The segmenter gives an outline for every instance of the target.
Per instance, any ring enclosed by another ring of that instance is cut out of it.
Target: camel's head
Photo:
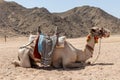
[[[110,30],[109,30],[105,28],[92,27],[91,31],[90,32],[93,36],[97,36],[99,38],[105,37],[109,37],[110,35]]]

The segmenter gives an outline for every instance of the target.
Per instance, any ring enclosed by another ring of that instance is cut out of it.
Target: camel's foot
[[[63,67],[61,66],[57,66],[53,65],[55,66],[52,65],[51,67],[57,69],[59,69]]]
[[[57,69],[62,68],[62,65],[59,61],[58,63],[54,62],[55,63],[51,64],[52,67]]]
[[[16,67],[20,66],[20,63],[17,61],[15,60],[11,63]]]

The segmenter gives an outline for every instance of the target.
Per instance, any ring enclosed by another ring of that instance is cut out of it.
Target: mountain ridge
[[[50,12],[45,8],[44,7],[40,8],[34,7],[36,8],[26,8],[14,2],[5,2],[7,1],[0,3],[0,30],[0,36],[7,35],[11,36],[11,35],[15,36],[15,35],[19,36],[20,35],[29,35],[30,32],[35,33],[36,33],[37,27],[40,26],[44,34],[45,33],[54,33],[54,30],[56,26],[57,26],[61,35],[65,35],[68,37],[79,37],[84,36],[88,34],[90,28],[95,26],[99,27],[103,27],[107,28],[111,30],[112,34],[119,34],[120,26],[120,19],[117,18],[111,15],[99,8],[88,6],[76,7],[67,11],[60,13],[52,13]]]

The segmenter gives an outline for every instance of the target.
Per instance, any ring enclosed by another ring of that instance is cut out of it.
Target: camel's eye
[[[92,32],[96,32],[96,30],[95,29],[91,29]]]
[[[103,33],[102,29],[101,31],[100,29],[100,33]]]

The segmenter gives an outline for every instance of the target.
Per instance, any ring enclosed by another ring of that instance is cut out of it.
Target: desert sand
[[[58,69],[51,69],[47,70],[43,69],[38,69],[28,68],[16,67],[12,64],[10,63],[14,60],[17,60],[17,54],[18,48],[22,45],[26,44],[28,40],[28,37],[19,37],[7,38],[7,42],[4,41],[4,38],[0,38],[0,80],[120,80],[120,35],[114,35],[108,38],[104,38],[102,39],[101,48],[101,52],[98,59],[97,60],[93,65],[86,66],[85,68],[72,69],[68,70]],[[84,37],[82,38],[67,39],[67,41],[68,41],[72,44],[77,48],[82,49],[84,49],[84,47],[86,43],[86,38]],[[99,48],[99,42],[95,47],[93,58],[92,57],[89,61],[93,62],[98,54]]]

